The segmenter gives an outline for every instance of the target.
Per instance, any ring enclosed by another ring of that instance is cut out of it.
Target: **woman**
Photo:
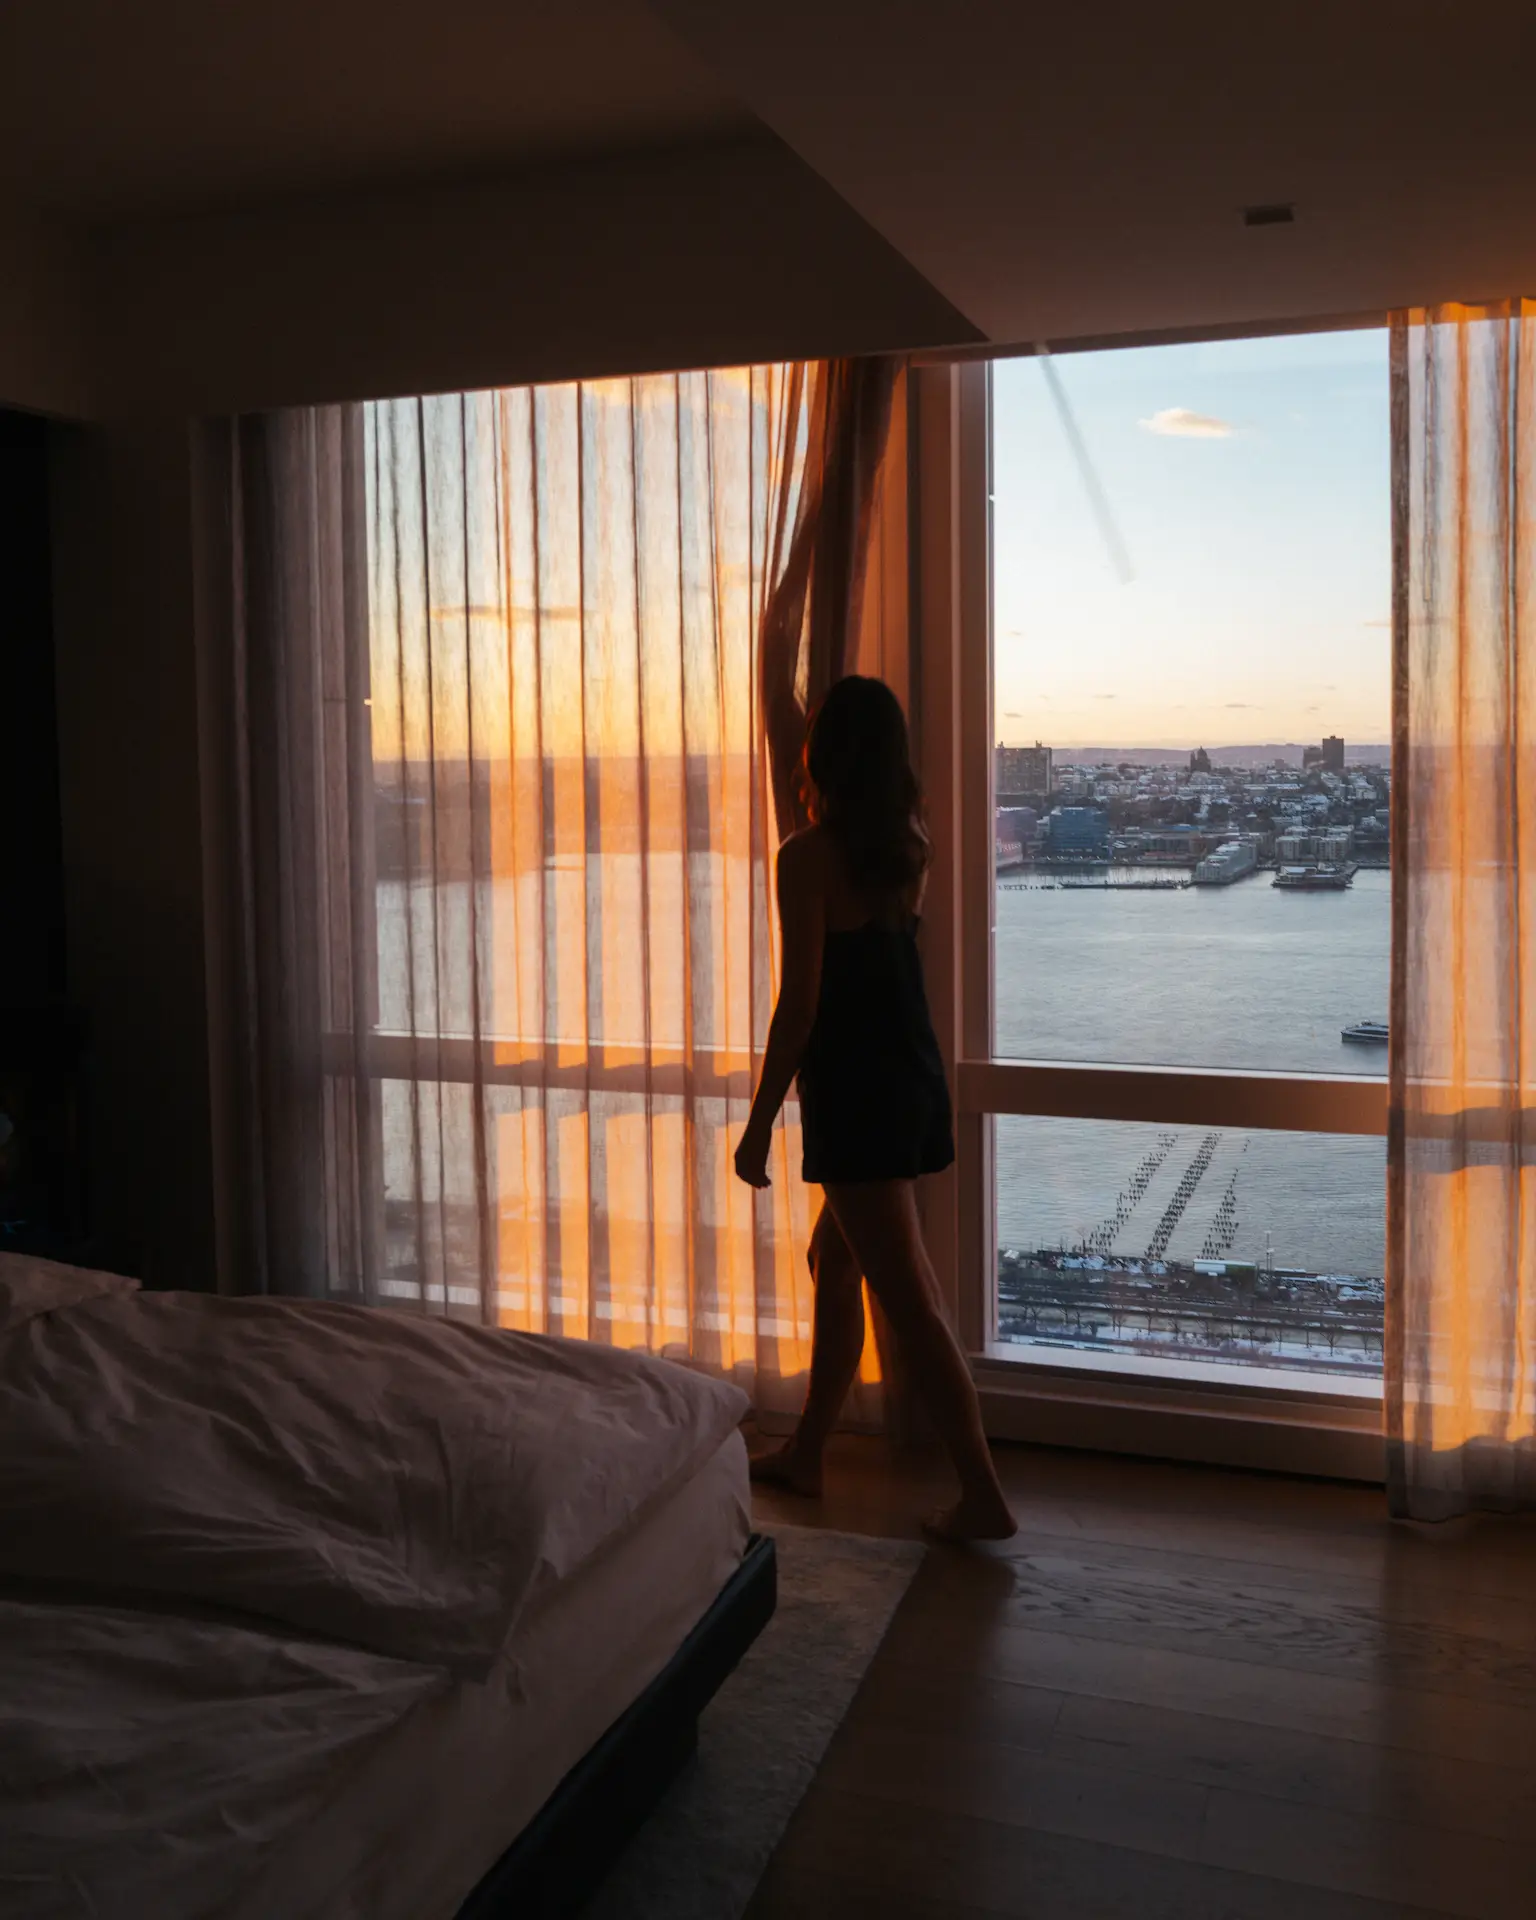
[[[755,1098],[734,1162],[740,1179],[764,1187],[773,1122],[798,1070],[806,1179],[825,1191],[809,1252],[816,1288],[810,1384],[804,1413],[791,1441],[754,1462],[754,1475],[812,1496],[821,1491],[823,1452],[858,1369],[865,1335],[861,1274],[885,1311],[911,1379],[960,1477],[961,1499],[928,1523],[931,1531],[953,1540],[1006,1538],[1017,1530],[993,1465],[969,1368],[945,1317],[917,1212],[916,1179],[949,1166],[954,1156],[949,1099],[920,971],[915,935],[930,854],[902,708],[878,679],[852,676],[835,683],[808,728],[803,765],[812,825],[788,838],[778,854],[777,885],[783,952],[782,978]]]

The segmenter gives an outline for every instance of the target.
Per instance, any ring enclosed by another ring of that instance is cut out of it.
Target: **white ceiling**
[[[73,220],[100,220],[197,210],[272,197],[495,170],[547,155],[672,145],[759,129],[733,95],[639,0],[6,0],[0,15],[0,192],[38,211]]]
[[[1222,0],[1114,0],[1052,8],[1008,0],[653,0],[754,110],[992,340],[1012,342],[1346,311],[1402,303],[1536,291],[1536,7],[1531,0],[1482,0],[1460,9],[1425,0],[1302,0],[1263,9]],[[1242,207],[1293,200],[1295,225],[1245,229]]]

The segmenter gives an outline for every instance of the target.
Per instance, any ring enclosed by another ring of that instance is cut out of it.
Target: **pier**
[[[1186,891],[1192,884],[1189,879],[1173,878],[1084,879],[1004,877],[1000,874],[997,883],[1000,890],[1018,891]]]
[[[1251,1137],[1240,1130],[1161,1130],[1126,1174],[1113,1201],[1095,1224],[1077,1226],[1055,1246],[1003,1246],[997,1255],[999,1338],[1102,1351],[1283,1366],[1327,1373],[1371,1374],[1381,1369],[1385,1287],[1380,1274],[1314,1270],[1276,1264],[1269,1233],[1243,1232],[1243,1173]],[[1239,1240],[1264,1242],[1264,1252],[1244,1258],[1231,1257]]]

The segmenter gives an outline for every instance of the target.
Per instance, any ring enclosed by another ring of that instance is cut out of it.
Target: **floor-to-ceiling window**
[[[990,925],[966,936],[989,939],[989,1061],[962,1077],[962,1104],[983,1108],[995,1228],[984,1324],[993,1354],[1139,1372],[1376,1390],[1382,1363],[1385,1072],[1390,900],[1390,519],[1387,335],[1369,328],[1004,359],[988,368],[988,475],[971,511],[990,513],[990,765],[967,767],[992,835]]]

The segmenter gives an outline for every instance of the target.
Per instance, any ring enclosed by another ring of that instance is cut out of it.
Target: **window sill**
[[[1245,1469],[1380,1483],[1386,1478],[1380,1390],[1360,1391],[1355,1383],[1283,1387],[1274,1381],[1203,1380],[1098,1364],[1087,1367],[1002,1357],[995,1349],[972,1362],[988,1434],[997,1439],[1142,1455]],[[1211,1369],[1226,1375],[1237,1369]]]
[[[1019,1341],[995,1341],[987,1349],[984,1363],[1016,1372],[1130,1385],[1157,1385],[1199,1399],[1215,1394],[1268,1402],[1283,1399],[1292,1404],[1355,1406],[1362,1402],[1379,1409],[1382,1398],[1381,1375],[1326,1375],[1304,1369],[1278,1366],[1187,1362],[1157,1357]]]

